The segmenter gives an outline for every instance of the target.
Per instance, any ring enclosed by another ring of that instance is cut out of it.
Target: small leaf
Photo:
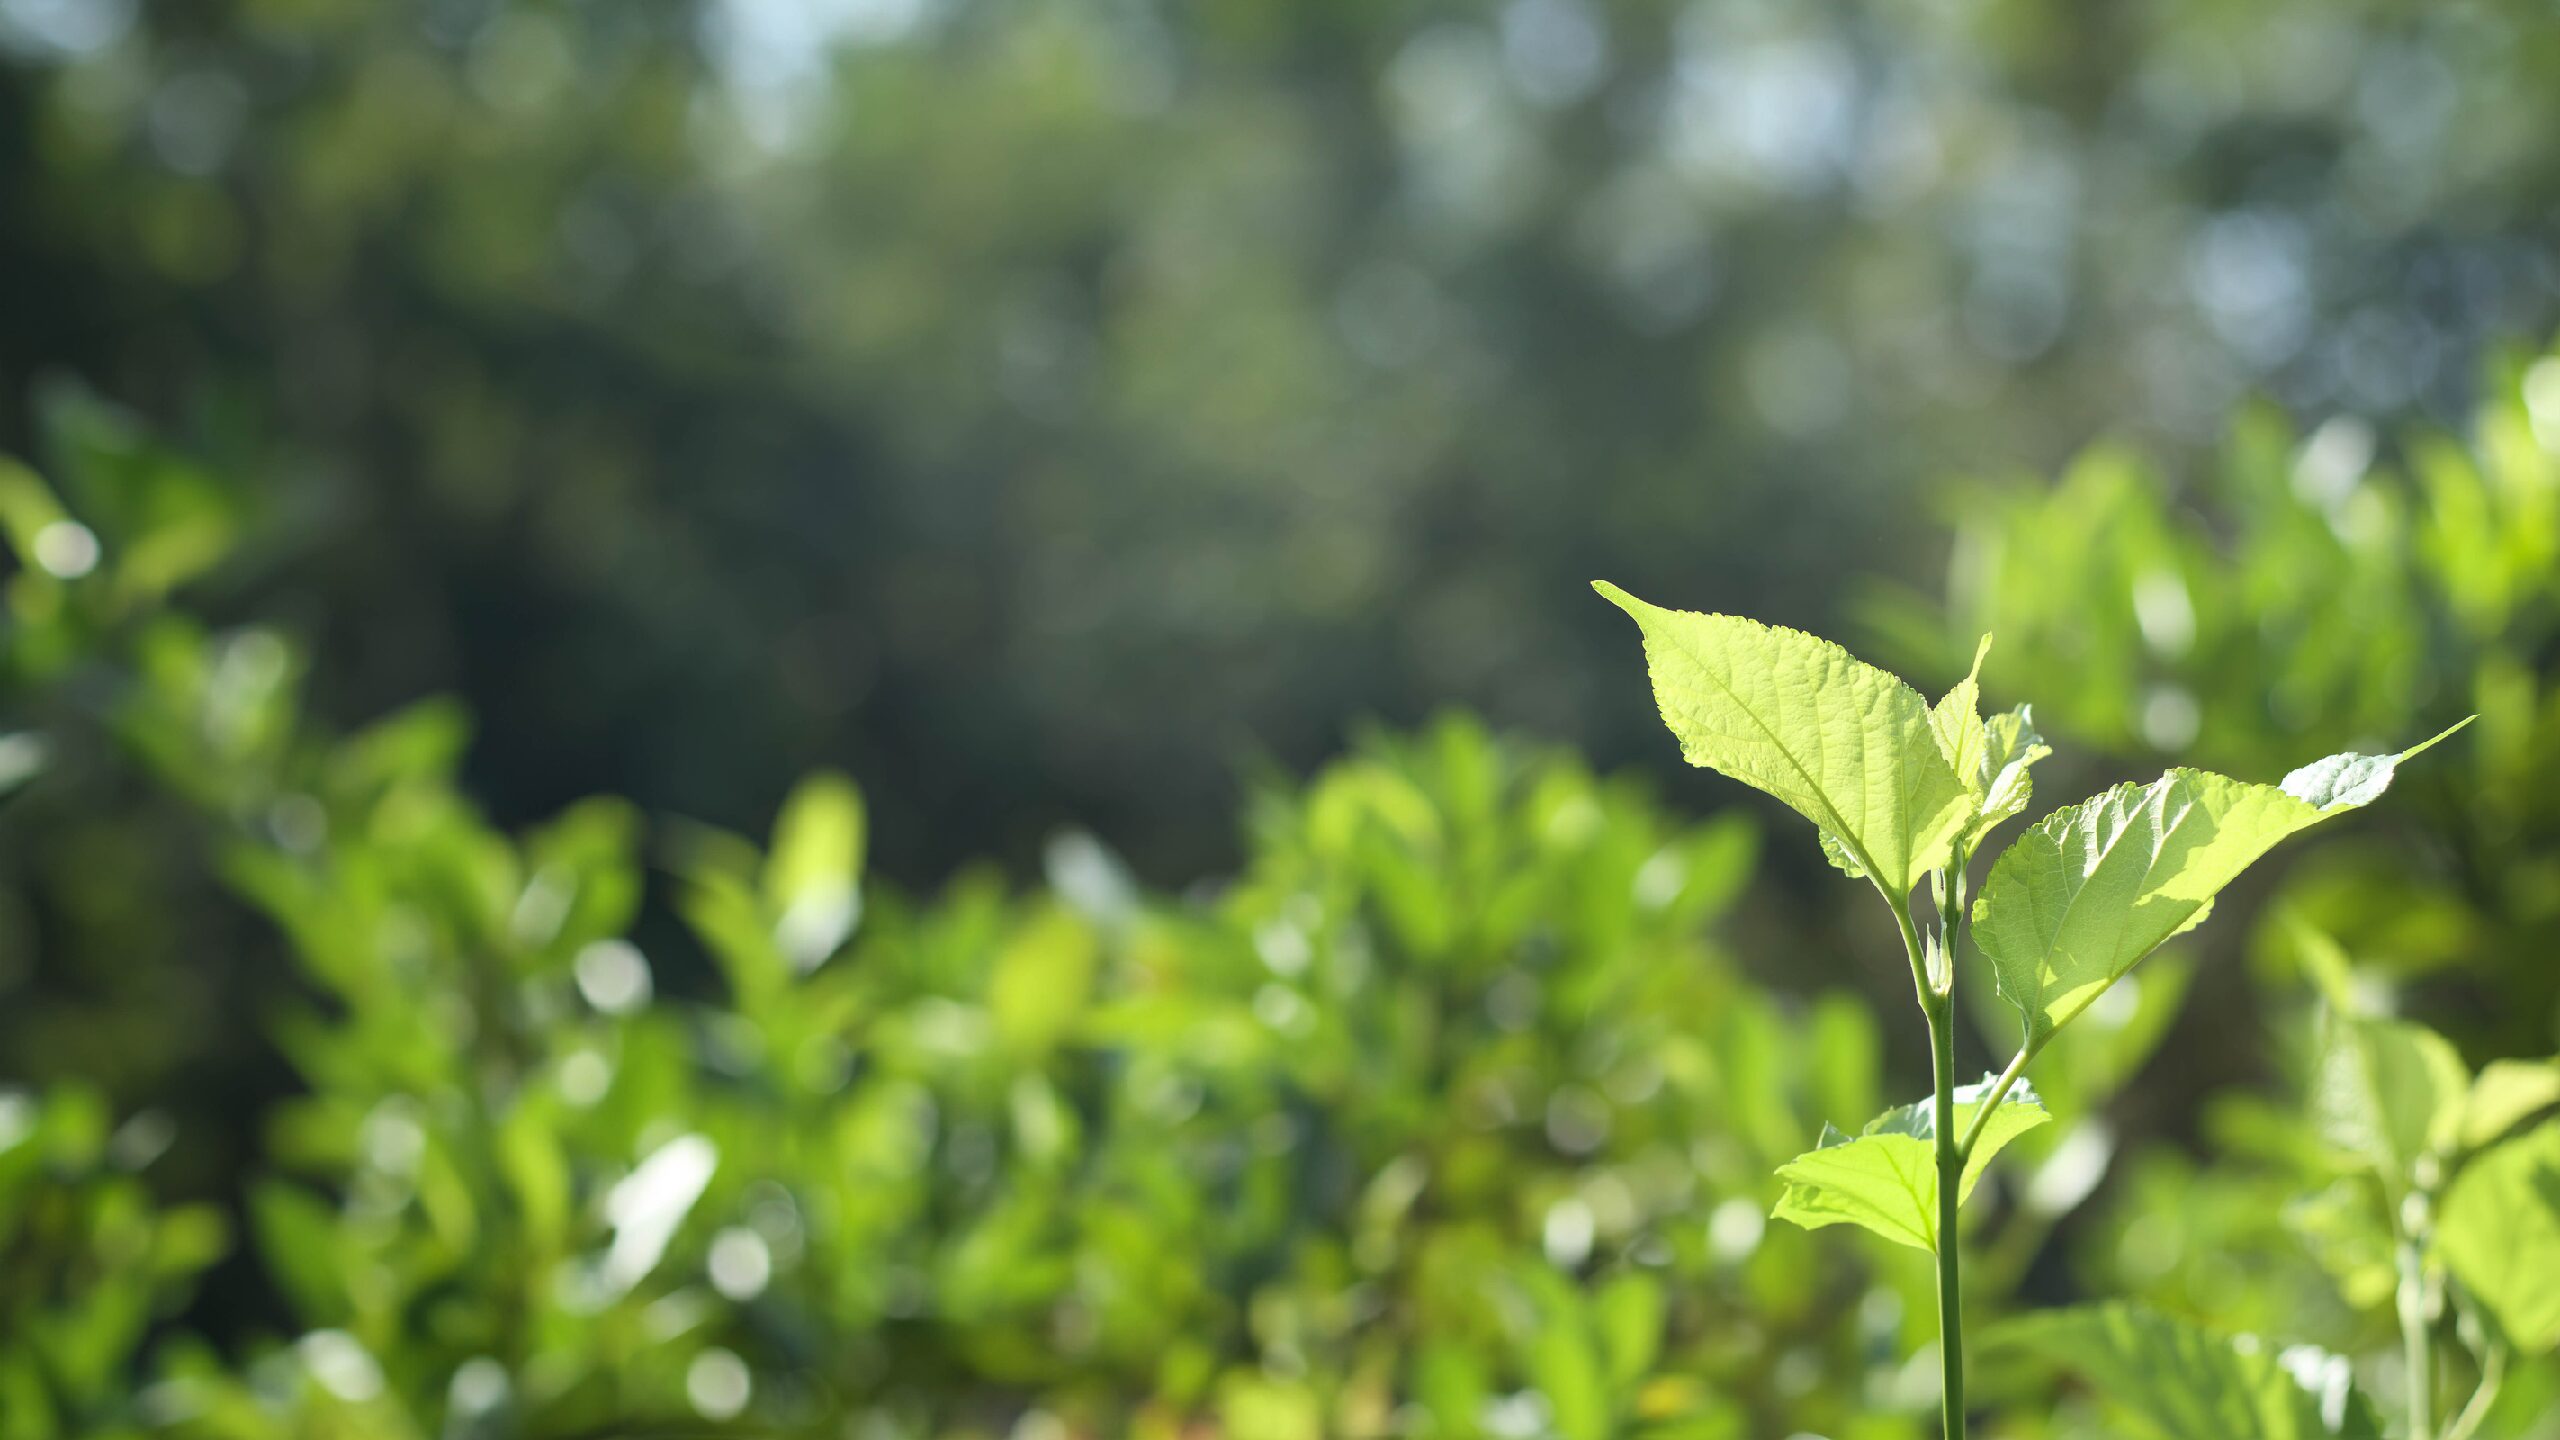
[[[2012,711],[1992,718],[1986,725],[1986,746],[1982,761],[1981,812],[1968,833],[1968,845],[1978,845],[1989,831],[2024,811],[2033,796],[2031,766],[2052,753],[2033,724],[2031,708],[2023,704]]]
[[[1989,635],[1982,636],[1969,673],[1930,710],[1930,723],[1942,755],[1962,783],[1979,799],[1984,792],[1979,783],[1988,749],[1988,733],[1979,712],[1979,673],[1992,643]]]
[[[1818,844],[1825,859],[1834,867],[1850,878],[1855,879],[1866,878],[1867,874],[1839,837],[1827,830],[1817,831]]]
[[[2277,1352],[2251,1337],[2225,1337],[2135,1306],[2111,1304],[2023,1316],[1994,1328],[1985,1341],[1988,1348],[2031,1352],[2083,1377],[2117,1410],[2158,1440],[2313,1440],[2380,1440],[2382,1431],[2371,1406],[2354,1388],[2347,1360],[2305,1345]]]
[[[1017,1054],[1040,1055],[1055,1047],[1080,1020],[1091,998],[1101,946],[1091,926],[1080,916],[1059,904],[1039,908],[1007,937],[995,959],[988,986],[988,1003],[998,1037]]]
[[[1602,581],[1594,587],[1638,622],[1643,638],[1658,706],[1689,760],[1772,794],[1835,838],[1845,858],[1893,896],[1908,895],[1922,876],[1944,864],[1975,807],[1940,748],[1928,705],[1908,684],[1817,637],[1738,618],[1655,608]]]
[[[802,781],[786,799],[775,825],[772,853],[763,877],[766,904],[774,916],[774,935],[796,970],[807,972],[832,955],[851,933],[859,917],[859,879],[865,856],[867,822],[860,792],[847,777],[821,772]]]
[[[1529,1341],[1526,1359],[1528,1375],[1549,1403],[1553,1432],[1565,1440],[1607,1440],[1613,1432],[1613,1418],[1602,1360],[1587,1326],[1574,1317],[1549,1316]]]
[[[2033,726],[2030,708],[2023,706],[1985,721],[1979,712],[1979,674],[1992,642],[1987,634],[1980,640],[1970,673],[1930,710],[1931,727],[1943,755],[1972,799],[1977,813],[1961,834],[1959,850],[1968,855],[2000,824],[2022,812],[2032,796],[2031,765],[2052,753]]]
[[[1856,1224],[1895,1242],[1934,1252],[1936,1245],[1938,1187],[1933,1098],[1887,1111],[1853,1138],[1828,1126],[1817,1148],[1785,1164],[1776,1174],[1788,1184],[1772,1214],[1808,1229],[1843,1223]],[[1968,1198],[1994,1155],[2020,1135],[2051,1119],[2029,1087],[2022,1083],[2012,1088],[1978,1138],[1961,1182],[1959,1203]],[[1958,1135],[1970,1130],[1981,1098],[1995,1082],[1988,1076],[1982,1083],[1956,1091],[1955,1120]]]
[[[1665,1317],[1665,1299],[1660,1281],[1641,1271],[1630,1270],[1618,1273],[1602,1286],[1591,1302],[1592,1318],[1611,1384],[1619,1390],[1631,1390],[1651,1372],[1659,1353]]]
[[[2437,1223],[2436,1246],[2454,1276],[2487,1306],[2514,1344],[2528,1352],[2547,1351],[2560,1339],[2560,1203],[2560,1122],[2553,1122],[2491,1148],[2465,1165],[2448,1191]]]
[[[1996,861],[1975,906],[1973,930],[1979,947],[1993,963],[2001,992],[2025,1018],[2026,1048],[2034,1051],[2161,943],[2204,920],[2214,896],[2282,839],[2337,813],[2368,803],[2382,793],[2398,763],[2445,738],[2441,735],[2395,757],[2334,756],[2294,772],[2281,787],[2253,784],[2198,770],[2173,769],[2146,786],[2125,784],[2048,816],[2021,835]]]
[[[570,1209],[571,1183],[568,1162],[546,1117],[536,1105],[518,1103],[501,1123],[497,1133],[497,1162],[514,1198],[517,1215],[525,1233],[546,1256],[565,1246]]]

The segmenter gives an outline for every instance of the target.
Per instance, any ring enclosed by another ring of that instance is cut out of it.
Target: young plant
[[[2022,1075],[2053,1037],[2158,945],[2204,920],[2216,894],[2283,838],[2381,796],[2400,764],[2445,736],[2392,756],[2332,755],[2267,786],[2179,768],[2146,785],[2125,784],[2046,816],[2006,848],[1973,894],[1970,864],[1993,829],[2026,808],[2034,763],[2048,753],[2025,707],[1986,719],[1979,711],[1978,679],[1987,637],[1968,676],[1934,706],[1903,681],[1820,638],[1740,618],[1660,609],[1602,581],[1594,587],[1639,624],[1659,711],[1689,760],[1769,793],[1814,823],[1826,858],[1852,877],[1870,880],[1897,922],[1932,1045],[1932,1096],[1878,1116],[1853,1137],[1827,1127],[1816,1148],[1778,1170],[1787,1184],[1774,1214],[1808,1228],[1847,1222],[1935,1255],[1938,1268],[1945,1437],[1963,1440],[1966,1420],[1958,1208],[1999,1149],[2049,1118]],[[2002,1074],[1959,1088],[1954,1063],[1956,956],[1969,933],[2023,1022],[2022,1045]],[[1926,881],[1932,902],[1924,911],[1913,900]]]

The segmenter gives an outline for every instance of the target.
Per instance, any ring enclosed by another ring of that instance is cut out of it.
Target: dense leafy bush
[[[786,804],[767,845],[681,823],[652,832],[685,952],[672,962],[635,946],[651,832],[624,805],[594,801],[516,837],[490,827],[454,784],[466,726],[433,702],[334,738],[301,709],[293,647],[263,628],[212,634],[156,605],[167,584],[124,565],[152,536],[102,524],[106,554],[60,565],[73,522],[21,471],[12,661],[33,688],[85,671],[86,705],[199,820],[222,875],[286,936],[308,982],[272,1027],[302,1086],[270,1116],[245,1228],[295,1327],[226,1356],[184,1341],[144,1367],[139,1327],[112,1332],[91,1359],[26,1372],[65,1434],[116,1421],[204,1434],[590,1433],[703,1418],[787,1429],[861,1416],[875,1434],[1172,1433],[1204,1414],[1237,1436],[1522,1430],[1751,1434],[1783,1412],[1853,1427],[1860,1397],[1828,1385],[1898,1329],[1900,1308],[1859,1303],[1859,1280],[1762,1226],[1764,1175],[1820,1117],[1876,1103],[1876,1036],[1854,999],[1783,1003],[1745,981],[1713,934],[1750,877],[1754,840],[1740,820],[1678,827],[1636,790],[1452,719],[1252,801],[1246,868],[1216,894],[1146,896],[1092,840],[1062,839],[1036,893],[975,873],[919,900],[864,884],[865,813],[850,783],[819,776]],[[188,1210],[178,1257],[118,1302],[140,1314],[204,1259],[206,1219]],[[158,1382],[99,1397],[95,1376]]]
[[[1266,778],[1250,797],[1234,876],[1175,896],[1140,886],[1090,837],[1060,838],[1034,887],[975,870],[921,895],[867,877],[868,815],[850,780],[813,776],[753,839],[598,799],[521,830],[492,823],[467,797],[465,717],[430,701],[342,735],[315,718],[298,645],[277,628],[223,623],[222,567],[258,545],[259,503],[104,416],[72,409],[60,494],[23,468],[0,473],[0,524],[20,565],[7,588],[12,833],[76,837],[71,819],[164,837],[148,873],[98,875],[33,853],[10,860],[13,924],[152,934],[159,896],[200,872],[233,897],[237,933],[290,955],[295,979],[244,975],[266,1041],[291,1071],[251,1124],[245,1164],[199,1148],[227,1117],[150,1056],[14,1048],[38,1085],[0,1103],[0,1435],[549,1436],[718,1431],[872,1436],[1655,1436],[1880,1440],[1920,1433],[1938,1399],[1932,1276],[1907,1249],[1768,1226],[1783,1166],[1822,1131],[1911,1096],[1862,994],[1804,992],[1791,939],[1754,901],[1755,831],[1740,817],[1681,823],[1635,785],[1454,718],[1412,735],[1377,734],[1303,784]],[[2329,936],[2363,937],[2330,865],[2392,852],[2350,840],[2325,849],[2258,930],[2261,1083],[2216,1097],[2193,1147],[2127,1121],[2194,968],[2174,951],[2124,979],[2035,1061],[2050,1124],[2020,1135],[1966,1212],[1967,1312],[1985,1337],[1971,1401],[2007,1437],[2379,1434],[2377,1416],[2425,1415],[2424,1434],[2554,1434],[2553,1070],[2533,1015],[2443,1016],[2468,1057],[2418,1025]],[[2515,953],[2485,947],[2538,912],[2514,859],[2463,850],[2389,872],[2461,901],[2468,972],[2506,982]],[[2073,672],[2027,603],[1990,618],[2026,657],[1992,692],[2065,691],[2048,723],[2103,735],[2116,669]],[[169,1034],[231,1005],[174,965],[150,973]],[[2494,626],[2458,653],[2533,690],[2531,649]],[[2117,524],[2087,534],[2087,564],[2116,563],[2159,530]],[[2480,686],[2482,748],[2496,756],[2500,720],[2544,712]],[[126,1114],[66,1076],[107,1076]],[[2385,927],[2385,976],[2413,970]],[[2422,695],[2381,720],[2441,715]]]

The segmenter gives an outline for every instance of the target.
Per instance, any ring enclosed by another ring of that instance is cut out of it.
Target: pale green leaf
[[[2130,1304],[2111,1304],[2023,1316],[1995,1328],[1986,1339],[1987,1348],[2030,1352],[2086,1379],[2115,1411],[2140,1428],[2127,1432],[2159,1440],[2313,1440],[2380,1440],[2382,1429],[2369,1403],[2355,1389],[2347,1360],[2306,1345],[2280,1350],[2249,1337],[2226,1337]]]
[[[1689,762],[1725,774],[1777,797],[1835,838],[1846,858],[1893,896],[1908,895],[1922,876],[1944,863],[1975,807],[1941,751],[1926,701],[1905,683],[1817,637],[1736,617],[1661,610],[1601,581],[1594,587],[1636,620],[1642,633],[1658,707]]]
[[[806,972],[825,960],[849,937],[859,917],[859,879],[865,856],[867,818],[859,790],[844,776],[821,772],[801,782],[788,796],[776,821],[772,854],[763,877],[766,903],[775,917],[775,937],[795,967]]]
[[[1849,1137],[1827,1128],[1819,1147],[1781,1166],[1776,1174],[1787,1184],[1771,1214],[1810,1230],[1843,1223],[1855,1224],[1895,1242],[1935,1252],[1936,1173],[1933,1145],[1898,1135]]]
[[[1979,674],[1992,642],[1987,634],[1981,638],[1969,674],[1930,710],[1930,723],[1944,760],[1978,800],[1983,792],[1979,783],[1988,749],[1987,731],[1979,711]]]
[[[2414,1185],[2420,1159],[2431,1151],[2449,1151],[2456,1143],[2471,1082],[2467,1068],[2450,1042],[2424,1027],[2407,1021],[2332,1015],[2315,1068],[2311,1105],[2314,1121],[2326,1142],[2372,1166],[2397,1193]]]
[[[2489,1145],[2533,1115],[2560,1102],[2560,1061],[2498,1060],[2484,1068],[2466,1098],[2459,1128],[2458,1144],[2467,1149]]]
[[[497,1161],[514,1199],[514,1214],[526,1235],[547,1253],[565,1242],[570,1213],[571,1183],[568,1160],[540,1108],[521,1102],[510,1111],[497,1130]]]
[[[1817,1148],[1787,1163],[1776,1172],[1787,1184],[1772,1215],[1810,1229],[1842,1223],[1856,1224],[1896,1242],[1925,1250],[1935,1250],[1938,1194],[1933,1098],[1885,1112],[1854,1138],[1828,1126]],[[1960,1185],[1959,1204],[1968,1199],[1992,1158],[2018,1136],[2050,1119],[2030,1087],[2021,1082],[2005,1097],[1976,1142]],[[1987,1076],[1983,1082],[1956,1091],[1955,1134],[1966,1134],[1994,1080]]]
[[[1057,1046],[1082,1018],[1092,998],[1101,945],[1090,923],[1061,905],[1044,906],[1016,928],[997,953],[989,981],[988,1002],[997,1036],[1017,1053],[1041,1054]]]
[[[1827,830],[1817,831],[1818,844],[1825,859],[1835,868],[1852,879],[1866,878],[1867,873],[1839,837]]]
[[[1987,634],[1980,642],[1969,674],[1930,710],[1931,725],[1940,750],[1974,802],[1976,814],[1961,834],[1959,850],[1968,855],[2000,824],[2023,812],[2032,795],[2031,766],[2051,753],[2034,727],[2030,710],[2026,705],[1986,720],[1979,713],[1979,674],[1992,642]]]
[[[1535,1331],[1528,1345],[1527,1370],[1551,1410],[1553,1433],[1565,1440],[1608,1440],[1614,1429],[1604,1362],[1586,1325],[1552,1317]]]
[[[2485,1151],[2464,1166],[2447,1193],[2437,1222],[2436,1247],[2454,1276],[2488,1307],[2512,1342],[2527,1352],[2542,1352],[2560,1344],[2560,1121],[2543,1125]]]
[[[1591,1299],[1591,1316],[1611,1384],[1623,1391],[1634,1389],[1652,1371],[1660,1350],[1666,1307],[1661,1281],[1643,1271],[1627,1270],[1612,1276]]]
[[[1967,844],[1976,846],[1992,829],[2023,812],[2033,796],[2031,766],[2052,753],[2035,728],[2030,707],[2022,705],[2011,711],[1991,718],[1986,725],[1986,747],[1982,756],[1980,812],[1968,831]]]
[[[2279,841],[2332,815],[2362,806],[2381,794],[2399,762],[2445,738],[2440,736],[2395,757],[2333,756],[2296,771],[2280,786],[2253,784],[2198,770],[2174,769],[2147,785],[2126,784],[2051,814],[2021,835],[1997,860],[1974,907],[1973,934],[1994,966],[2001,992],[2025,1017],[2027,1048],[2036,1049],[2159,944],[2202,920],[2213,897]]]

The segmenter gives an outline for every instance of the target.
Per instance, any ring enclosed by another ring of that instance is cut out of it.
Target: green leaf
[[[256,1184],[250,1192],[250,1218],[271,1277],[295,1306],[297,1313],[321,1324],[332,1323],[348,1313],[346,1276],[339,1263],[337,1210],[307,1188],[272,1179]]]
[[[1980,640],[1970,673],[1930,710],[1931,726],[1941,752],[1972,799],[1977,812],[1961,833],[1959,850],[1968,855],[2000,824],[2022,812],[2032,796],[2031,765],[2052,753],[2034,727],[2029,707],[2023,706],[1985,721],[1979,712],[1979,673],[1993,641],[1987,634]]]
[[[1992,643],[1990,635],[1982,636],[1969,673],[1930,710],[1930,724],[1943,758],[1978,801],[1984,792],[1978,782],[1988,750],[1988,732],[1979,712],[1979,673]]]
[[[797,970],[810,971],[834,953],[850,935],[859,917],[859,877],[865,859],[866,815],[860,792],[847,777],[821,772],[802,781],[788,796],[776,821],[772,852],[763,877],[766,904],[775,917],[774,936]]]
[[[1996,861],[1974,908],[1973,934],[1995,969],[2001,993],[2023,1014],[2028,1050],[2035,1050],[2162,942],[2204,920],[2214,896],[2279,841],[2332,815],[2365,805],[2382,793],[2399,763],[2454,733],[2449,731],[2394,757],[2335,755],[2296,771],[2279,786],[2246,783],[2201,770],[2173,769],[2148,785],[2125,784],[2048,816],[2021,835]]]
[[[1776,1174],[1788,1184],[1772,1214],[1808,1229],[1853,1223],[1898,1243],[1935,1251],[1938,1198],[1933,1098],[1884,1112],[1853,1138],[1827,1126],[1818,1148],[1782,1165]],[[1967,1162],[1958,1203],[1968,1198],[1991,1159],[2014,1139],[2050,1119],[2029,1085],[2016,1084],[1985,1126]],[[1994,1080],[1986,1076],[1983,1082],[1956,1091],[1955,1120],[1957,1135],[1967,1132]]]
[[[1592,1322],[1604,1357],[1610,1383],[1620,1391],[1631,1391],[1652,1371],[1660,1350],[1666,1307],[1661,1282],[1645,1272],[1631,1270],[1619,1272],[1602,1285],[1591,1301]]]
[[[2560,1102],[2560,1061],[2498,1060],[2485,1067],[2466,1097],[2458,1130],[2458,1144],[2466,1150],[2489,1145],[2538,1112]]]
[[[1587,1326],[1578,1322],[1580,1317],[1549,1316],[1529,1341],[1525,1364],[1529,1377],[1548,1402],[1553,1432],[1565,1440],[1607,1440],[1613,1432],[1613,1417],[1602,1360]]]
[[[514,1198],[516,1215],[526,1236],[545,1256],[566,1247],[572,1188],[568,1161],[546,1115],[536,1104],[518,1103],[497,1128],[497,1162]]]
[[[1941,750],[1927,703],[1903,681],[1816,637],[1736,617],[1661,610],[1601,581],[1594,587],[1636,620],[1642,633],[1657,702],[1686,759],[1765,791],[1805,816],[1835,840],[1839,856],[1896,898],[1908,894],[1923,875],[1943,864],[1975,807]]]
[[[1037,910],[1009,935],[995,958],[988,988],[988,1002],[998,1037],[1017,1054],[1037,1056],[1055,1047],[1081,1018],[1091,998],[1100,954],[1099,940],[1086,920],[1060,905],[1050,905]]]
[[[1992,1329],[1986,1348],[2030,1352],[2087,1379],[2112,1407],[2157,1440],[2311,1440],[2315,1437],[2380,1440],[2382,1429],[2369,1403],[2354,1388],[2346,1359],[2304,1345],[2278,1351],[2249,1337],[2225,1337],[2135,1306],[2111,1304],[2023,1316]]]
[[[2372,1165],[2397,1194],[2415,1183],[2419,1159],[2431,1151],[2449,1151],[2456,1144],[2472,1079],[2451,1043],[2423,1026],[2404,1021],[2333,1015],[2316,1064],[2311,1105],[2315,1123],[2328,1143]]]
[[[2023,812],[2033,796],[2031,766],[2052,753],[2033,724],[2031,708],[2023,704],[2012,711],[1991,718],[1986,724],[1986,745],[1980,764],[1980,813],[1967,833],[1967,845],[1978,845],[1990,830]]]
[[[2437,1224],[2436,1247],[2454,1276],[2487,1306],[2514,1344],[2528,1352],[2546,1351],[2560,1343],[2560,1122],[2545,1124],[2481,1153],[2464,1166],[2446,1195]]]

